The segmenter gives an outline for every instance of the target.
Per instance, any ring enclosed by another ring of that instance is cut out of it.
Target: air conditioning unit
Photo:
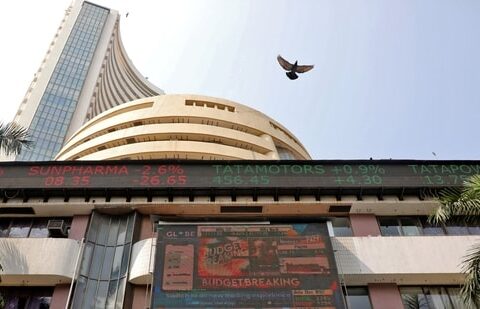
[[[66,237],[67,235],[67,226],[64,220],[49,220],[47,226],[47,228],[51,237]]]

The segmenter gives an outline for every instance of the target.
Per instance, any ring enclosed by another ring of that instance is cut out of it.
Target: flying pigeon
[[[294,80],[298,78],[298,75],[295,73],[304,73],[309,71],[314,68],[314,65],[298,65],[298,61],[297,61],[293,64],[290,63],[283,58],[279,55],[278,54],[277,59],[281,67],[287,71],[290,71],[286,73],[286,74],[289,79]]]

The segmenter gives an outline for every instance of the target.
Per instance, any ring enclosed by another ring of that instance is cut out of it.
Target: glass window
[[[110,281],[108,292],[106,300],[106,308],[115,308],[116,292],[117,290],[118,280],[112,280],[114,281]]]
[[[427,301],[430,307],[433,308],[452,308],[451,305],[448,294],[446,294],[446,292],[445,288],[439,287],[426,287],[428,288],[423,288],[424,294],[426,295]]]
[[[468,229],[469,234],[472,235],[480,235],[480,226],[469,226]]]
[[[403,304],[405,309],[411,309],[415,308],[422,309],[428,309],[429,307],[425,296],[421,287],[410,287],[408,288],[401,288],[400,291]]]
[[[346,294],[347,307],[350,309],[370,309],[372,308],[369,297],[367,288],[359,287],[354,287],[348,288],[348,286],[345,294]]]
[[[35,296],[36,297],[31,297],[28,303],[27,309],[46,309],[50,308],[51,297]]]
[[[24,237],[28,237],[31,225],[31,220],[16,220],[12,222],[9,233],[9,237],[16,237],[20,238]]]
[[[379,218],[379,223],[382,237],[383,236],[400,236],[401,232],[399,224],[397,219],[395,218]]]
[[[400,292],[404,308],[408,309],[412,308],[427,309],[460,309],[465,307],[459,295],[460,288],[456,288],[437,286],[431,287],[428,286],[424,287],[401,287]]]
[[[411,218],[400,218],[400,222],[402,231],[403,236],[416,236],[421,235],[420,223],[418,219],[418,218],[413,217]]]
[[[467,226],[464,223],[460,222],[448,222],[445,227],[448,235],[469,235],[469,231]]]
[[[428,222],[428,220],[426,217],[422,217],[421,219],[421,223],[424,236],[425,235],[430,235],[434,236],[441,235],[445,235],[445,232],[442,226],[434,225]]]
[[[49,233],[47,227],[47,220],[37,220],[39,221],[34,221],[31,229],[29,237],[34,238],[45,238],[49,236]]]
[[[350,224],[349,218],[345,217],[332,217],[331,220],[334,233],[334,236],[353,236],[352,230]]]
[[[101,267],[103,263],[105,251],[105,247],[100,245],[95,245],[94,250],[93,257],[91,262],[90,269],[89,277],[92,278],[99,279],[100,275]]]
[[[103,280],[107,280],[110,278],[115,251],[115,247],[107,247],[106,250],[105,257],[103,261],[103,264],[100,279]]]
[[[10,220],[4,220],[0,221],[0,237],[8,237],[9,232]]]

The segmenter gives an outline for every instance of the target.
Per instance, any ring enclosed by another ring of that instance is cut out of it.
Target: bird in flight
[[[278,54],[277,59],[281,67],[287,71],[288,71],[286,74],[289,79],[294,80],[298,78],[298,75],[295,73],[304,73],[309,71],[314,68],[314,65],[298,65],[298,60],[297,62],[296,60],[294,64],[292,64],[287,61],[282,57]]]

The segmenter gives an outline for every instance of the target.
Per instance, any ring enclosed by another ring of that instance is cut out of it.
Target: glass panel
[[[9,230],[10,220],[4,220],[0,221],[0,237],[8,237]]]
[[[112,274],[111,278],[113,279],[117,279],[119,276],[121,263],[122,259],[123,251],[123,246],[116,247],[115,254],[112,269]]]
[[[447,292],[449,296],[451,302],[453,306],[453,308],[461,308],[464,306],[465,306],[460,295],[460,288],[447,288]]]
[[[468,229],[469,234],[472,235],[480,235],[480,226],[469,226]]]
[[[103,263],[100,280],[109,280],[112,269],[112,265],[114,257],[115,251],[115,247],[107,247],[105,253],[105,257],[103,261]]]
[[[105,248],[106,247],[97,245],[94,247],[94,251],[92,260],[90,268],[89,277],[92,278],[99,279],[101,268],[103,261],[105,252]]]
[[[401,218],[400,221],[403,235],[406,236],[416,236],[421,235],[421,231],[419,227],[419,220],[416,218]]]
[[[119,281],[118,291],[117,295],[116,304],[115,308],[120,309],[124,308],[123,307],[123,299],[125,288],[126,282],[126,278],[124,278]]]
[[[105,308],[115,308],[116,293],[117,289],[118,280],[112,280],[109,285],[108,292],[106,300],[106,304]]]
[[[125,242],[126,231],[127,225],[127,218],[122,218],[119,223],[119,229],[117,241],[117,245],[123,245]]]
[[[86,280],[84,277],[80,276],[77,281],[75,290],[74,295],[73,303],[72,308],[81,308],[81,306],[85,290],[86,286]]]
[[[88,276],[88,271],[89,269],[92,256],[93,250],[94,245],[90,243],[86,243],[83,255],[82,260],[80,271],[80,274],[86,276]]]
[[[469,235],[469,231],[465,224],[461,223],[451,222],[453,223],[447,223],[446,228],[445,226],[448,235]]]
[[[95,280],[88,280],[85,296],[83,299],[83,303],[82,308],[93,308],[94,306],[95,295],[97,286],[97,281]]]
[[[429,307],[425,296],[421,288],[400,288],[400,291],[403,304],[405,309],[429,309]]]
[[[125,242],[131,242],[133,235],[133,228],[135,216],[136,215],[132,214],[128,216],[128,223],[127,227],[126,238]]]
[[[440,309],[450,309],[452,308],[449,301],[448,296],[443,294],[441,288],[427,287],[429,288],[424,288],[424,292],[427,298],[428,303],[431,308]]]
[[[430,235],[434,236],[439,235],[445,235],[445,233],[442,226],[440,226],[432,225],[432,224],[428,222],[427,218],[421,218],[421,223],[424,236],[425,235]]]
[[[101,281],[98,286],[97,294],[95,302],[95,308],[105,308],[106,301],[108,290],[109,281]]]
[[[34,238],[45,238],[49,236],[49,233],[47,227],[47,220],[41,220],[37,221],[34,221],[31,229],[29,237]]]
[[[346,299],[347,303],[347,307],[351,309],[372,309],[368,294],[368,290],[365,288],[347,288]]]
[[[88,241],[95,242],[96,242],[96,238],[98,234],[98,230],[100,215],[94,212],[92,217],[88,233]]]
[[[349,218],[345,217],[333,217],[335,218],[331,218],[332,225],[334,232],[334,236],[353,236],[352,230],[350,226],[350,223]]]
[[[98,244],[105,245],[106,243],[109,232],[110,220],[108,217],[104,216],[102,216],[99,221],[99,230],[96,242]]]
[[[397,219],[393,218],[379,218],[379,223],[382,236],[400,236],[401,234]]]
[[[10,237],[28,237],[29,232],[31,224],[31,220],[14,220],[10,229],[9,236]]]
[[[35,296],[32,297],[31,296],[26,307],[28,309],[46,309],[50,308],[51,297]]]
[[[117,242],[117,236],[119,228],[119,221],[121,221],[117,218],[112,218],[109,231],[109,236],[107,241],[107,245],[112,246],[116,246]]]
[[[120,277],[125,276],[129,265],[130,248],[130,244],[126,245],[125,245],[123,253],[122,261],[121,266],[121,270]]]

